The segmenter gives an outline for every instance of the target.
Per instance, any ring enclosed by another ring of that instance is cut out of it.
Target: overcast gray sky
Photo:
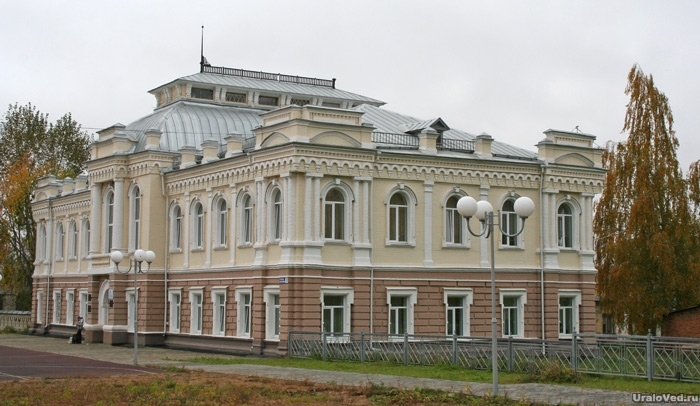
[[[201,26],[205,25],[204,54],[212,65],[323,78],[337,78],[336,87],[385,101],[387,109],[424,119],[440,117],[450,126],[475,134],[486,132],[498,139],[533,151],[547,129],[579,130],[597,136],[597,145],[626,138],[621,132],[627,98],[624,93],[628,72],[635,62],[654,77],[657,87],[667,95],[674,113],[676,134],[680,142],[678,155],[683,171],[700,156],[700,1],[591,1],[412,1],[301,1],[130,1],[18,1],[0,0],[0,115],[6,114],[8,104],[33,104],[53,121],[68,112],[91,133],[119,122],[127,124],[152,112],[156,101],[147,91],[176,78],[198,72]]]

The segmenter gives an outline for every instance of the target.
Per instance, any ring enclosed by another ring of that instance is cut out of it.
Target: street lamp
[[[137,278],[138,273],[147,273],[150,269],[150,264],[155,260],[156,256],[154,252],[149,250],[138,249],[134,252],[134,256],[133,260],[129,260],[129,269],[123,272],[119,270],[119,263],[123,260],[124,256],[121,251],[114,251],[110,254],[110,258],[115,265],[118,272],[122,274],[128,274],[133,268],[134,274],[134,365],[138,365],[138,301]],[[147,269],[145,272],[140,268],[143,261],[147,261]]]
[[[465,196],[460,198],[457,204],[457,210],[461,216],[466,217],[469,233],[476,237],[484,236],[487,240],[490,236],[490,243],[491,257],[490,261],[491,273],[491,304],[492,356],[493,388],[493,396],[498,395],[498,366],[497,343],[497,324],[495,298],[496,294],[495,287],[495,253],[493,233],[494,225],[497,224],[502,235],[509,237],[515,237],[522,233],[524,229],[525,220],[534,212],[535,208],[534,202],[529,197],[521,197],[516,200],[514,204],[514,209],[516,213],[522,220],[522,226],[515,234],[509,234],[502,229],[500,222],[494,223],[495,216],[492,205],[488,201],[482,200],[477,202],[475,199],[469,196]],[[470,219],[474,216],[482,223],[482,229],[480,233],[473,232],[470,227]]]

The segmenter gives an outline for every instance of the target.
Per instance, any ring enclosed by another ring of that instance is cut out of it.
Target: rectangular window
[[[68,290],[66,294],[66,324],[71,325],[75,324],[74,323],[74,291],[70,290]]]
[[[258,102],[260,105],[271,106],[278,106],[278,97],[266,96],[260,95],[262,96],[259,96]]]
[[[280,330],[280,297],[279,286],[269,286],[264,288],[266,308],[266,339],[271,340],[279,340]]]
[[[578,316],[578,309],[581,299],[581,291],[559,291],[559,338],[571,338],[575,332],[579,332]]]
[[[169,294],[170,311],[169,326],[169,331],[172,333],[180,333],[181,313],[181,293],[180,289],[172,289]]]
[[[306,99],[294,98],[292,98],[290,104],[295,105],[302,107],[308,104],[310,104],[310,100]]]
[[[334,295],[326,294],[323,298],[323,332],[341,336],[344,331],[344,312],[345,306],[344,302],[345,297],[340,295]]]
[[[416,302],[417,296],[417,288],[393,288],[391,287],[387,289],[387,303],[389,307],[389,327],[388,332],[392,335],[396,335],[413,334],[413,308]]]
[[[252,287],[240,287],[236,289],[237,311],[237,335],[240,337],[251,337],[252,322],[251,324],[252,316]]]
[[[36,310],[36,320],[37,324],[43,324],[43,313],[44,309],[43,300],[43,291],[37,291],[36,302],[37,305]]]
[[[213,311],[213,335],[218,335],[222,336],[225,335],[226,327],[226,287],[214,287],[212,290],[212,300],[214,308]]]
[[[509,236],[517,233],[518,229],[518,215],[514,212],[502,212],[501,215],[501,225],[503,232],[501,236],[501,246],[516,247],[518,246],[518,236]]]
[[[454,335],[464,337],[470,335],[470,306],[472,302],[473,293],[470,288],[444,288],[444,302],[446,309],[446,334],[452,336]]]
[[[53,295],[53,318],[52,323],[57,324],[61,323],[60,322],[61,310],[61,292],[59,289],[58,291],[54,291]]]
[[[190,288],[190,302],[191,306],[190,313],[190,334],[202,334],[203,310],[203,288]]]
[[[527,300],[526,291],[523,289],[500,289],[500,304],[502,308],[502,336],[507,337],[511,336],[520,338],[524,337],[524,306]]]
[[[213,89],[209,89],[199,88],[193,87],[191,90],[191,94],[192,98],[205,99],[209,100],[213,100]]]
[[[456,208],[452,208],[448,207],[445,212],[446,216],[446,233],[445,240],[447,243],[458,244],[462,244],[462,218],[457,211]]]
[[[566,213],[559,213],[557,219],[558,246],[564,248],[573,248],[573,215]]]
[[[137,310],[136,301],[136,294],[133,288],[129,288],[126,293],[127,307],[127,331],[132,332],[136,331]]]
[[[87,319],[88,307],[88,293],[87,291],[83,291],[81,290],[79,294],[79,316],[86,320]]]

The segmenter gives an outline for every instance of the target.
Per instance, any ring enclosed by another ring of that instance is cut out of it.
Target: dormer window
[[[341,104],[338,102],[323,101],[322,106],[326,107],[339,108],[341,107]]]
[[[204,99],[209,100],[213,100],[213,89],[209,89],[199,88],[193,87],[191,90],[191,94],[192,98]]]
[[[271,106],[278,106],[278,97],[266,96],[260,95],[262,96],[259,96],[258,102],[260,105]]]
[[[247,101],[247,94],[244,93],[226,92],[226,102],[242,103],[246,103]]]

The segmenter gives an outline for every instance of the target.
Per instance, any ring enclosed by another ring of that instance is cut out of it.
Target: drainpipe
[[[543,341],[545,338],[545,295],[544,272],[544,250],[545,246],[544,235],[544,227],[546,227],[546,222],[544,218],[543,189],[544,189],[546,170],[546,163],[542,163],[540,167],[541,169],[541,178],[539,190],[540,208],[540,280],[541,324],[541,337]]]
[[[166,337],[168,316],[168,280],[169,248],[168,250],[169,242],[169,231],[170,223],[169,225],[168,198],[165,191],[164,180],[164,173],[162,169],[160,170],[161,182],[161,192],[165,199],[165,230],[164,249],[163,253],[164,257],[164,320],[163,337]]]
[[[45,309],[46,307],[44,322],[44,334],[48,333],[49,325],[49,298],[51,297],[50,290],[50,279],[53,266],[53,253],[54,255],[53,239],[49,239],[49,233],[53,233],[53,230],[46,230],[47,235],[46,242],[47,244],[51,240],[50,248],[46,250],[47,247],[42,247],[46,253],[48,251],[49,256],[48,261],[47,284],[47,291],[45,296],[46,304]],[[49,224],[53,229],[53,219],[52,202],[52,198],[48,199],[49,220]]]

